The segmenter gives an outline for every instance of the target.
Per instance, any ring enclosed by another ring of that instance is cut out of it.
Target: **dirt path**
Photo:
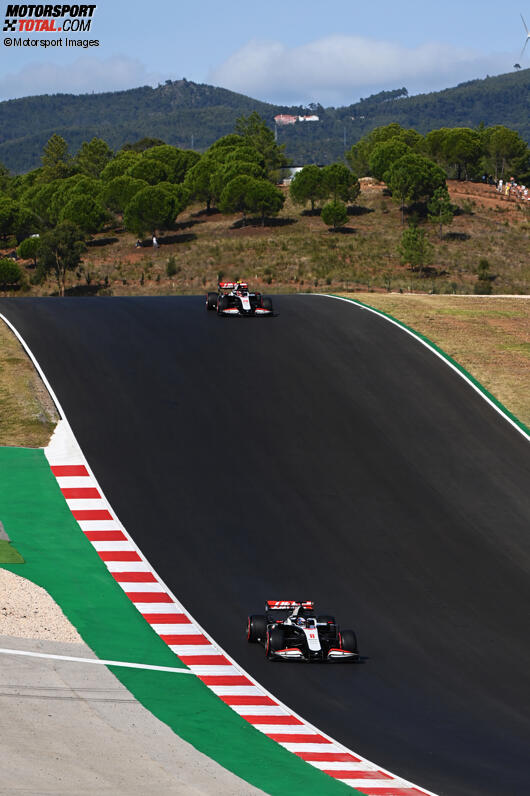
[[[484,207],[495,209],[500,209],[518,214],[521,212],[519,207],[520,203],[514,198],[509,198],[500,194],[493,185],[486,185],[481,183],[467,182],[462,182],[453,180],[449,180],[447,183],[450,195],[453,200],[457,200],[468,199],[479,203]]]

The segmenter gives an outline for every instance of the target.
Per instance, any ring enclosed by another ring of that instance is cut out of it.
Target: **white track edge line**
[[[7,648],[0,648],[0,654],[23,656],[56,660],[70,662],[84,663],[111,666],[117,666],[127,668],[134,668],[157,671],[162,671],[181,674],[196,675],[190,670],[185,668],[169,667],[137,663],[119,661],[85,658],[77,657],[18,650]]]
[[[330,294],[311,294],[318,296],[346,302],[359,308],[373,313],[397,327],[412,337],[440,359],[449,367],[454,371],[470,386],[502,417],[523,436],[526,440],[530,442],[530,437],[527,432],[504,411],[479,387],[458,367],[449,360],[448,356],[435,349],[434,343],[430,343],[417,332],[407,327],[401,322],[388,316],[384,312],[363,304],[356,300]]]
[[[164,587],[175,603],[181,606],[192,621],[201,631],[222,653],[236,668],[275,702],[327,740],[345,752],[373,765],[394,779],[421,790],[425,796],[439,796],[433,792],[402,778],[347,747],[313,725],[282,702],[264,687],[226,652],[195,619],[176,597],[163,581],[131,537],[113,509],[88,463],[61,405],[43,370],[29,346],[13,324],[0,312],[0,317],[13,332],[30,358],[54,402],[63,421],[76,443],[85,466],[91,477],[110,508],[115,519],[121,526],[124,533],[131,542],[142,560],[146,562],[153,574]],[[330,297],[325,294],[316,294]]]

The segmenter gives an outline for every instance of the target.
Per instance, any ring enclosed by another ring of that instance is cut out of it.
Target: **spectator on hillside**
[[[153,235],[152,242],[153,248],[158,248],[159,244],[155,235]]]

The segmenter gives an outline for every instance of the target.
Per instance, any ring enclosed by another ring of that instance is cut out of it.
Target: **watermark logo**
[[[63,33],[84,34],[91,32],[97,4],[10,4],[6,6],[3,33],[9,33],[40,34],[44,33],[59,34]],[[91,47],[99,46],[99,40],[90,39],[78,39],[67,36],[48,39],[15,38],[4,37],[4,46],[11,47],[62,47],[64,42],[64,47],[73,46]]]

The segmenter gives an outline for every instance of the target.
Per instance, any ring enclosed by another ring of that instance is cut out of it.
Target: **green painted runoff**
[[[99,658],[167,666],[179,666],[179,660],[149,626],[110,575],[94,549],[72,517],[42,450],[0,447],[0,517],[11,542],[24,558],[25,564],[1,564],[6,568],[46,589]],[[148,710],[196,748],[248,782],[274,796],[300,796],[312,793],[322,796],[344,793],[354,794],[358,792],[305,763],[256,730],[229,708],[194,676],[181,677],[172,673],[111,667],[114,674]]]

